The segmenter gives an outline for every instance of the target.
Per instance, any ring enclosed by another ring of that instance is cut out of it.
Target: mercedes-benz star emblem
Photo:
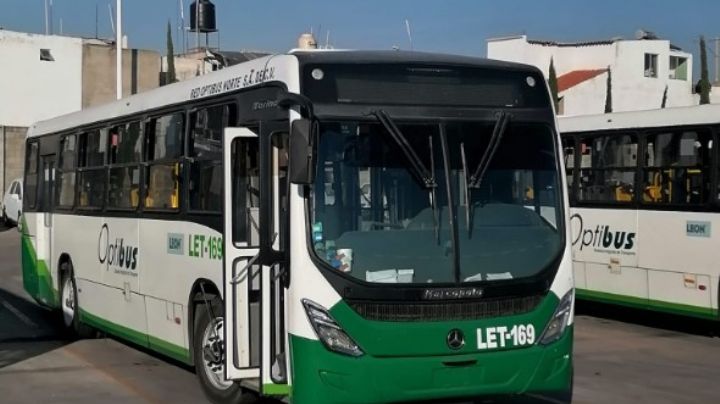
[[[446,340],[448,347],[454,350],[457,350],[461,348],[465,345],[465,341],[463,332],[458,329],[452,329],[448,334]]]

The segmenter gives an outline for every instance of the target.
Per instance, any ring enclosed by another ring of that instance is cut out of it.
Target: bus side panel
[[[714,213],[688,212],[638,211],[639,222],[638,235],[641,240],[642,253],[639,258],[639,266],[649,269],[649,305],[659,309],[689,315],[709,316],[716,317],[718,306],[712,302],[717,298],[717,277],[720,270],[717,263],[720,262],[720,249],[716,248],[720,240],[720,215]]]

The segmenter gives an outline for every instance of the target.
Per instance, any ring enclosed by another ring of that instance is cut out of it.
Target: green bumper
[[[562,392],[570,388],[572,376],[572,352],[573,330],[571,325],[560,340],[548,346],[533,345],[527,348],[502,351],[443,356],[409,357],[375,357],[367,355],[359,358],[353,358],[330,352],[318,341],[292,336],[291,341],[293,356],[293,404],[356,403],[382,403],[529,393]]]

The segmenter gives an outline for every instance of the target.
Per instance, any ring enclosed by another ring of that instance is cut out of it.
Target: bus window
[[[572,198],[572,192],[574,180],[575,166],[575,138],[571,136],[572,137],[562,137],[562,146],[563,150],[564,162],[566,170],[566,174],[568,190]]]
[[[108,129],[80,134],[79,138],[78,177],[79,190],[77,204],[78,207],[86,209],[98,209],[102,208],[104,204],[106,184],[107,178],[105,164],[105,160],[108,144]]]
[[[179,209],[179,190],[181,166],[179,160],[182,155],[182,143],[184,128],[184,117],[182,113],[176,113],[150,120],[146,127],[147,161],[149,162],[146,174],[147,193],[145,197],[145,207],[149,209],[174,210]]]
[[[110,163],[108,187],[108,208],[133,209],[139,207],[140,172],[139,163],[141,159],[142,145],[141,126],[138,121],[115,127],[110,130]]]
[[[237,118],[236,105],[218,105],[191,112],[189,124],[191,129],[189,143],[189,153],[193,160],[190,166],[189,191],[190,199],[189,204],[190,210],[220,212],[222,208],[222,140],[223,128],[235,125]]]
[[[60,149],[60,160],[57,171],[56,200],[56,207],[72,208],[74,204],[76,180],[76,157],[77,139],[76,135],[68,135],[62,139]]]
[[[644,186],[642,199],[644,203],[695,204],[701,204],[707,201],[710,189],[709,173],[712,138],[710,132],[686,131],[676,131],[650,134],[646,138],[646,159],[643,171]]]
[[[633,202],[635,194],[635,173],[637,162],[637,139],[635,135],[627,134],[614,134],[581,139],[580,143],[581,161],[579,184],[578,200],[588,202],[613,202],[624,203]]]
[[[24,198],[25,208],[35,208],[37,204],[38,165],[38,158],[39,148],[37,142],[28,143],[26,164],[25,189],[25,200]]]
[[[233,215],[234,220],[232,232],[234,243],[241,243],[246,242],[250,246],[259,245],[259,205],[260,189],[259,142],[257,138],[243,138],[232,142],[233,169],[233,183],[232,192],[233,204],[241,213]]]

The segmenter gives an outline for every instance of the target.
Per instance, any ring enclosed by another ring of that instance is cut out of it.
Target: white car
[[[18,222],[22,213],[22,206],[23,190],[22,179],[16,179],[11,182],[9,187],[2,200],[2,212],[1,219],[7,226],[16,225]]]

